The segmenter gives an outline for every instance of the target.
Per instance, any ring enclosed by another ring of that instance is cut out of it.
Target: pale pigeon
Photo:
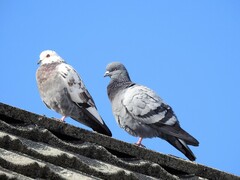
[[[106,135],[111,136],[111,132],[102,119],[98,112],[94,102],[91,96],[85,86],[78,73],[74,70],[72,66],[68,65],[55,51],[50,50],[46,50],[41,53],[39,62],[40,66],[36,73],[36,78],[38,87],[42,100],[48,108],[54,110],[63,116],[60,121],[64,121],[66,117],[70,117],[75,120],[83,124],[92,128],[93,130]]]

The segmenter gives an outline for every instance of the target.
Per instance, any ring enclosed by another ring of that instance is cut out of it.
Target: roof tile
[[[202,165],[179,158],[163,154],[146,149],[93,132],[88,131],[77,127],[26,111],[1,103],[0,104],[0,176],[9,179],[29,179],[33,178],[56,179],[122,179],[240,179],[237,176],[227,173]]]

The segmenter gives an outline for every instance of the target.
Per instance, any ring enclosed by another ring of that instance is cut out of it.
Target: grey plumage
[[[124,65],[118,62],[114,62],[107,65],[105,76],[109,76],[111,79],[107,89],[108,96],[111,102],[112,106],[112,110],[116,120],[120,127],[126,130],[130,134],[140,138],[137,144],[141,145],[142,138],[147,138],[158,137],[164,139],[180,151],[187,157],[192,161],[196,159],[194,155],[190,149],[189,149],[188,145],[198,146],[199,142],[193,137],[181,128],[178,120],[171,107],[164,102],[155,92],[145,86],[139,85],[131,81],[130,77],[127,70]]]
[[[93,130],[106,135],[111,136],[111,132],[102,119],[98,112],[94,102],[92,98],[80,77],[77,73],[73,68],[73,67],[65,63],[63,59],[55,52],[50,50],[46,50],[41,53],[39,62],[40,66],[36,73],[36,77],[37,83],[41,98],[47,107],[59,113],[63,116],[61,120],[63,121],[68,116],[78,121],[87,126],[91,127]]]

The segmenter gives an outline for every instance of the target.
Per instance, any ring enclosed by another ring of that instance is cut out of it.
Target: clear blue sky
[[[27,0],[23,1],[15,0],[0,0],[0,78],[1,82],[0,89],[0,101],[38,114],[44,114],[50,117],[60,117],[60,115],[46,108],[41,101],[36,85],[35,74],[40,52],[47,49],[53,49],[78,71],[94,99],[100,113],[113,133],[113,137],[130,143],[136,142],[137,138],[131,136],[118,127],[112,114],[109,100],[106,93],[106,89],[109,79],[103,77],[106,65],[112,61],[119,61],[125,64],[128,69],[133,81],[148,86],[157,92],[166,102],[172,106],[180,121],[183,128],[197,138],[200,142],[200,146],[192,149],[198,158],[196,162],[235,174],[240,175],[240,116],[240,5],[240,1],[236,0],[166,1],[154,0],[150,1],[130,0],[112,1],[87,1],[73,0],[69,1],[57,0],[43,0],[39,1]],[[156,138],[143,140],[147,148],[168,154],[185,157],[165,141]],[[76,122],[68,118],[68,123],[80,126]]]

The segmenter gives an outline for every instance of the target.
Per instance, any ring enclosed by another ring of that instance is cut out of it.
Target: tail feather
[[[189,160],[194,161],[196,160],[196,158],[192,151],[190,149],[185,142],[185,141],[175,137],[167,135],[166,137],[166,141],[167,141],[177,149],[183,153]]]
[[[177,138],[184,140],[185,143],[189,145],[198,146],[199,144],[198,140],[197,140],[192,136],[180,127],[180,125],[176,123],[176,124],[172,126],[166,125],[161,126],[161,132],[162,132],[167,135],[176,137]]]
[[[102,121],[99,121],[99,117],[96,117],[90,112],[86,109],[85,108],[81,108],[82,111],[84,112],[85,116],[88,116],[84,119],[78,119],[80,118],[75,116],[73,117],[74,116],[70,117],[82,123],[87,126],[92,128],[93,130],[97,132],[111,137],[112,135],[111,131],[110,130],[101,118]]]

